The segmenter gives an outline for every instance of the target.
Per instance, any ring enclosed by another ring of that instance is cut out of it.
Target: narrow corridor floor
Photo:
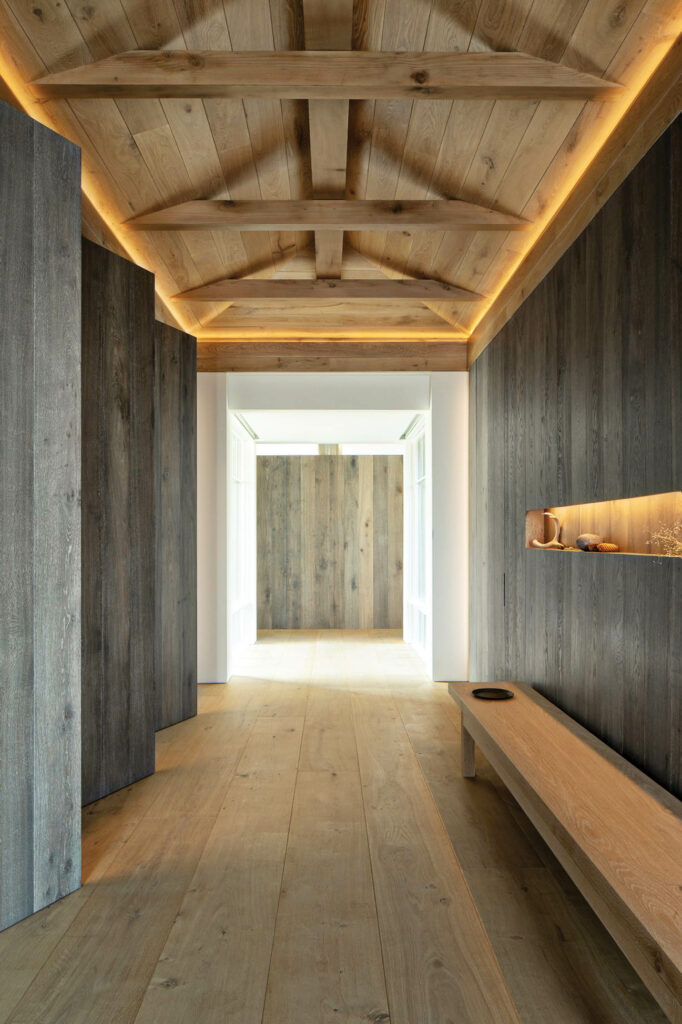
[[[263,634],[229,685],[200,686],[198,717],[157,734],[157,774],[85,808],[83,889],[0,935],[0,1024],[448,1024],[568,1024],[664,1022],[663,1017],[631,969],[488,765],[481,759],[475,783],[459,777],[460,717],[443,684],[431,684],[416,653],[391,631],[277,632]]]

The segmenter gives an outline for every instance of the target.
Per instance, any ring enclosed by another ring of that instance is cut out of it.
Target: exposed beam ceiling
[[[0,73],[26,112],[72,140],[83,151],[84,233],[152,270],[163,302],[208,283],[257,277],[312,282],[334,272],[340,281],[443,281],[483,298],[407,301],[312,297],[170,302],[178,323],[192,334],[241,343],[362,339],[367,345],[401,339],[417,346],[448,337],[470,338],[475,357],[617,182],[616,162],[604,174],[601,153],[609,140],[631,160],[630,137],[647,110],[639,104],[668,57],[679,62],[680,0],[645,0],[619,5],[601,0],[530,0],[502,5],[498,0],[355,0],[350,48],[347,35],[350,0],[250,0],[244,3],[199,0],[114,0],[110,3],[33,5],[0,0]],[[196,200],[251,202],[311,201],[333,195],[340,200],[382,200],[390,204],[457,199],[517,216],[503,231],[461,225],[384,227],[382,219],[350,233],[347,223],[280,231],[276,223],[235,230],[208,229],[150,230],[126,221]],[[345,106],[351,98],[348,122],[329,143],[320,142],[314,110],[321,104]],[[63,99],[60,84],[48,103],[31,85],[47,77],[48,83],[74,81],[82,97],[101,87],[103,99]],[[346,231],[342,262],[318,259],[320,237]],[[315,357],[305,351],[300,360],[312,367]]]
[[[408,341],[361,341],[344,339],[290,340],[282,342],[201,340],[198,345],[198,372],[280,371],[385,371],[405,370],[460,371],[466,370],[467,356],[467,342],[434,341],[421,338]]]
[[[682,109],[682,37],[678,37],[653,77],[649,81],[575,187],[566,197],[564,203],[545,232],[499,291],[474,327],[469,354],[470,365],[475,361],[538,284],[595,216],[607,200]]]
[[[203,286],[175,296],[175,300],[245,302],[250,303],[318,300],[335,302],[349,300],[430,302],[449,301],[480,301],[483,297],[476,293],[437,280],[417,279],[406,279],[386,280],[335,280],[319,279],[315,280],[281,279],[274,280],[230,279]]]
[[[531,225],[521,218],[458,200],[283,200],[261,201],[195,200],[136,217],[126,222],[127,226],[138,230],[211,230],[223,229],[241,231],[322,231],[330,229],[354,231],[406,231],[496,230],[507,231],[527,229]]]
[[[126,52],[33,81],[34,94],[43,98],[69,97],[162,98],[218,97],[345,100],[362,99],[482,99],[605,99],[620,92],[620,86],[578,70],[521,53],[488,52],[414,53],[319,51],[261,52],[150,50]]]
[[[341,199],[345,198],[348,154],[349,101],[344,99],[310,99],[308,105],[310,133],[310,152],[313,189],[315,199]],[[354,0],[303,0],[305,44],[308,50],[351,50]],[[317,231],[315,237],[317,278],[340,278],[343,259],[343,231]]]

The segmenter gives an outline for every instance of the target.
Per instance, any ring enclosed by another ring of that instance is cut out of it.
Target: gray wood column
[[[0,102],[0,485],[0,765],[0,930],[80,887],[80,486],[80,149],[8,105]]]
[[[156,536],[156,624],[155,641],[156,729],[163,729],[197,714],[197,615],[196,402],[196,338],[157,321],[154,329],[155,349],[155,415],[154,419]]]
[[[470,677],[472,681],[525,680],[676,795],[682,796],[682,627],[682,559],[621,554],[573,554],[525,548],[526,510],[682,490],[682,341],[680,300],[682,228],[682,119],[677,118],[472,366],[470,377]]]
[[[83,664],[83,803],[88,803],[154,772],[154,735],[155,533],[153,412],[154,398],[154,280],[152,274],[84,239],[83,246]]]

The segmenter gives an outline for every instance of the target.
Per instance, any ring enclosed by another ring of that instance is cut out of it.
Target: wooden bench
[[[474,778],[476,743],[614,938],[671,1021],[682,1024],[682,804],[525,683],[495,683],[513,691],[516,697],[503,701],[484,701],[471,696],[476,683],[451,683],[448,690],[462,710],[462,770],[465,777]]]

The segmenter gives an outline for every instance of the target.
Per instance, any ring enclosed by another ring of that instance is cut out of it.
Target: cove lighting
[[[553,550],[563,550],[555,541],[555,535],[564,551],[579,550],[584,547],[601,554],[613,553],[614,546],[619,553],[658,556],[682,556],[682,490],[664,493],[567,506],[556,506],[528,511],[526,515],[526,546],[535,549],[554,544]]]
[[[130,260],[155,275],[155,291],[167,311],[172,323],[177,323],[182,330],[194,336],[197,332],[190,327],[170,300],[170,295],[165,292],[159,284],[153,268],[149,266],[135,239],[135,234],[121,224],[122,218],[110,200],[105,189],[99,182],[95,173],[88,166],[88,152],[71,134],[55,114],[55,103],[36,100],[5,52],[0,48],[0,78],[17,105],[26,114],[46,127],[78,145],[82,152],[82,192]]]

